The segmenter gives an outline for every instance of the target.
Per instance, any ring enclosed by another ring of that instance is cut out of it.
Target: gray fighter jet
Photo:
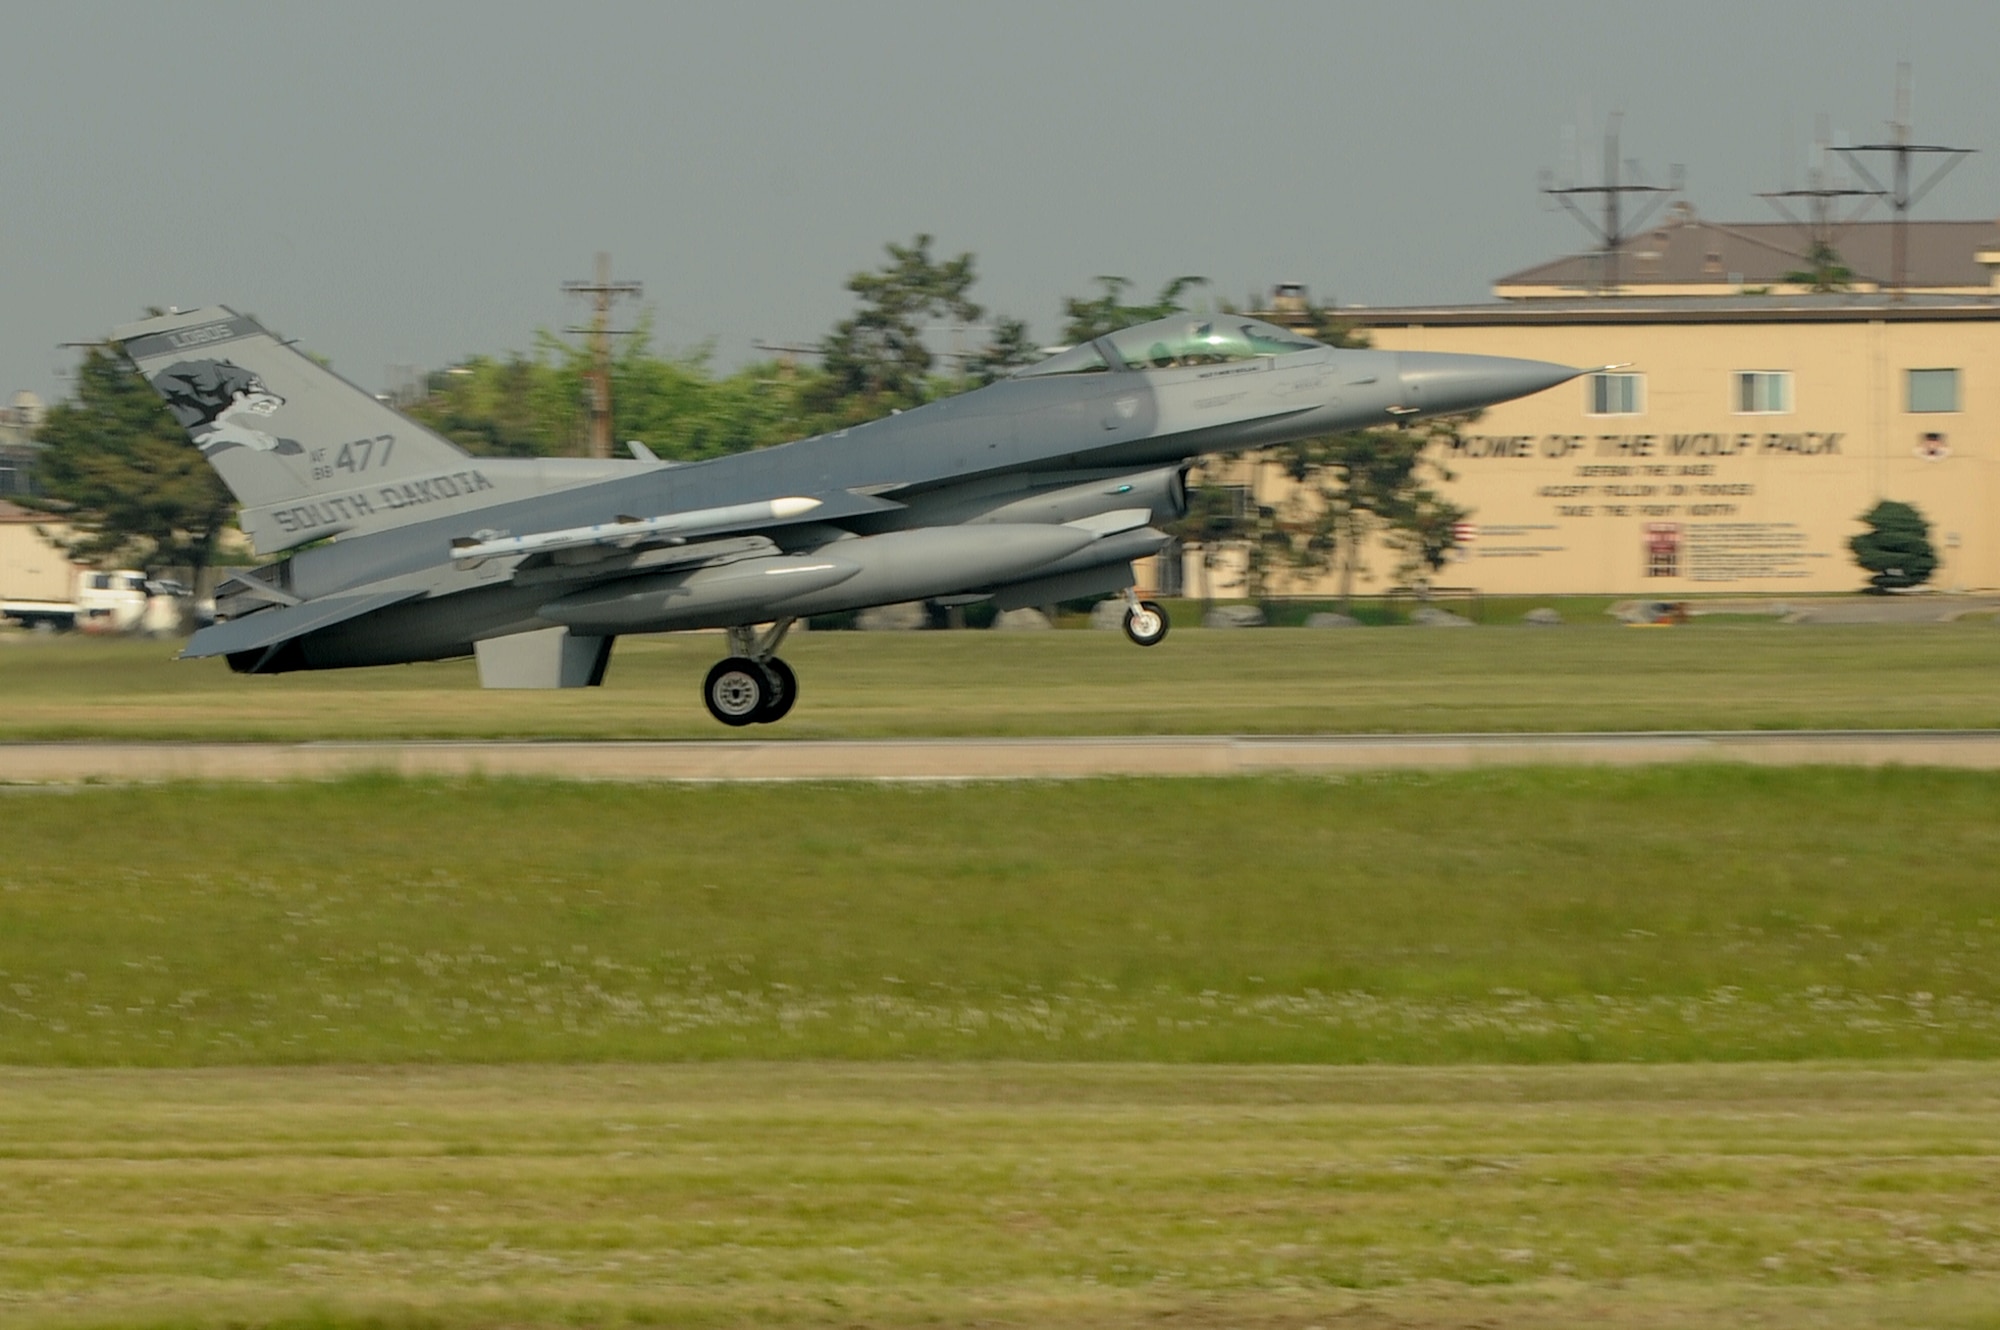
[[[730,650],[705,679],[702,698],[716,719],[731,726],[779,720],[798,697],[798,680],[776,651],[798,618],[920,599],[1017,607],[1123,591],[1127,636],[1146,647],[1166,637],[1164,611],[1134,597],[1131,563],[1165,544],[1158,526],[1185,511],[1185,477],[1193,459],[1327,433],[1465,411],[1540,391],[1586,372],[1550,363],[1494,357],[1331,348],[1279,327],[1237,315],[1176,315],[1079,345],[993,385],[860,426],[759,451],[683,465],[664,463],[635,443],[630,460],[476,458],[464,453],[226,307],[150,318],[113,333],[241,503],[241,523],[259,555],[295,554],[230,576],[217,597],[218,622],[194,635],[185,657],[225,656],[234,671],[256,674],[388,664],[476,655],[485,687],[574,687],[600,684],[617,636],[699,628],[726,628]]]

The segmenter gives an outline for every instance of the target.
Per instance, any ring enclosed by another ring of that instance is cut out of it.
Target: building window
[[[1740,414],[1784,414],[1792,411],[1792,374],[1788,371],[1744,371],[1736,373],[1735,411]]]
[[[1907,372],[1907,410],[1912,413],[1949,413],[1959,411],[1959,371],[1955,369],[1912,369]]]
[[[1642,375],[1634,373],[1606,373],[1589,375],[1587,413],[1591,415],[1637,415],[1643,412]]]

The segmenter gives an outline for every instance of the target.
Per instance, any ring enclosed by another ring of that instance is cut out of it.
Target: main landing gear
[[[775,622],[770,630],[760,637],[750,626],[729,629],[730,655],[710,669],[703,686],[703,699],[711,715],[723,724],[735,727],[776,722],[789,712],[797,696],[797,680],[792,668],[774,654],[794,621],[789,617]]]
[[[790,666],[775,654],[795,619],[780,619],[761,635],[748,625],[728,629],[730,654],[710,669],[703,686],[703,700],[712,717],[726,725],[736,727],[776,722],[790,711],[797,697],[797,678]],[[1130,640],[1140,646],[1153,646],[1165,639],[1170,627],[1166,611],[1156,602],[1139,600],[1135,592],[1127,589],[1123,629]]]
[[[1128,588],[1125,594],[1127,608],[1123,622],[1124,631],[1132,642],[1143,647],[1156,645],[1166,637],[1170,626],[1166,612],[1157,602],[1139,600],[1134,591]]]

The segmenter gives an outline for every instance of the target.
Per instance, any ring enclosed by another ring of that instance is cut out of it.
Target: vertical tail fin
[[[242,527],[262,553],[345,532],[393,526],[448,511],[455,501],[494,487],[466,454],[276,338],[249,317],[220,306],[156,318],[120,328],[111,335],[160,395],[243,507]]]

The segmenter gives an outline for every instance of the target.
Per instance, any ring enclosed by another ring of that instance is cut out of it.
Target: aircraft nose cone
[[[1466,411],[1536,393],[1570,380],[1588,371],[1554,363],[1504,357],[1445,353],[1403,352],[1398,354],[1403,406],[1427,415]]]

